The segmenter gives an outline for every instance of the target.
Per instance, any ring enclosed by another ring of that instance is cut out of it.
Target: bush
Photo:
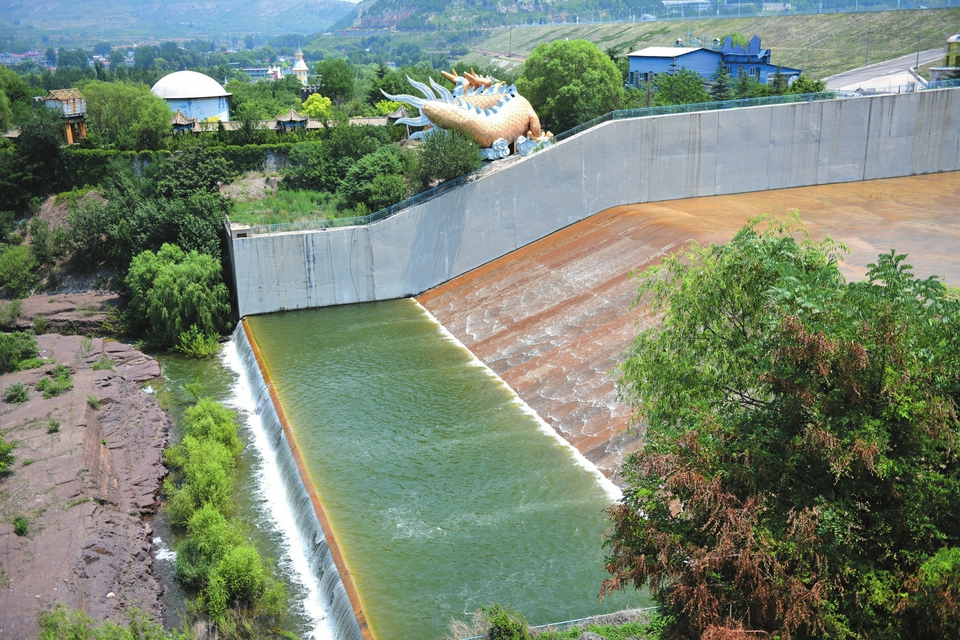
[[[34,369],[42,366],[48,363],[48,361],[38,358],[30,358],[23,360],[19,363],[18,368],[19,371],[24,371]]]
[[[148,616],[135,609],[130,612],[128,625],[124,626],[108,621],[97,623],[84,611],[69,609],[59,604],[54,610],[40,613],[38,617],[40,632],[37,640],[185,640],[189,636],[177,632],[169,633],[160,625],[150,620]]]
[[[130,293],[130,301],[126,316],[130,330],[143,337],[152,344],[162,347],[171,347],[177,344],[179,337],[193,326],[203,335],[219,335],[227,330],[231,315],[227,288],[221,278],[221,263],[213,257],[192,251],[186,254],[176,245],[164,244],[158,254],[146,250],[133,259],[125,283]]]
[[[406,164],[405,156],[398,145],[387,145],[363,157],[353,164],[347,172],[338,190],[346,205],[352,208],[362,203],[372,210],[376,210],[402,200],[406,197],[406,188],[397,189],[397,178],[402,186],[402,177]]]
[[[12,452],[18,444],[14,442],[7,443],[0,435],[0,472],[6,472],[15,460],[15,458]]]
[[[188,356],[198,358],[208,357],[216,354],[219,349],[219,340],[217,335],[209,335],[201,333],[195,325],[191,325],[189,331],[179,334],[178,343],[174,348]]]
[[[456,131],[440,130],[426,137],[417,152],[417,177],[421,190],[428,189],[435,183],[453,179],[480,168],[483,162],[479,146],[464,134]]]
[[[38,346],[35,336],[22,332],[15,332],[7,334],[0,334],[0,373],[5,373],[17,371],[21,362],[25,360],[35,358],[38,353]]]
[[[236,414],[222,405],[208,398],[198,399],[198,403],[187,409],[185,413],[186,429],[187,434],[199,439],[211,439],[223,445],[234,456],[239,455],[242,445],[237,435],[237,430],[235,420]]]
[[[35,272],[38,265],[29,248],[25,246],[8,247],[0,256],[0,286],[4,287],[9,294],[17,298],[26,297],[41,280]]]
[[[35,387],[38,392],[42,392],[44,398],[49,399],[58,396],[68,390],[73,388],[73,382],[70,369],[64,365],[60,364],[55,367],[50,373],[50,377],[44,377],[36,383]]]
[[[51,434],[59,432],[61,424],[59,420],[51,418],[48,423],[47,433]]]
[[[21,382],[15,382],[7,387],[4,393],[4,397],[7,402],[16,403],[18,404],[26,402],[29,398],[29,392],[26,386]]]
[[[17,515],[14,520],[14,531],[17,536],[26,536],[28,532],[29,524],[28,520],[22,515]]]
[[[490,627],[487,638],[491,640],[529,640],[530,636],[527,622],[519,613],[511,611],[495,603],[490,609],[485,607],[481,610],[485,613]]]

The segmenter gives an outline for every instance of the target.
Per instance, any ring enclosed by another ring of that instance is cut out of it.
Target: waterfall
[[[302,606],[314,624],[312,636],[319,640],[363,640],[361,629],[329,548],[315,510],[301,478],[295,461],[259,366],[241,322],[237,327],[225,354],[225,363],[239,374],[235,402],[248,416],[254,443],[263,460],[263,471],[260,484],[269,499],[271,515],[284,537],[296,578],[302,582],[308,594]]]

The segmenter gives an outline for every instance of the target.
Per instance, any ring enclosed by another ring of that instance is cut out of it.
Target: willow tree
[[[960,624],[960,477],[957,402],[960,391],[960,305],[938,278],[915,279],[902,254],[882,254],[862,282],[847,282],[838,268],[842,247],[830,241],[796,240],[801,229],[794,223],[773,223],[762,232],[754,221],[724,246],[694,246],[639,275],[639,300],[663,322],[640,333],[619,373],[618,391],[647,425],[645,448],[625,461],[625,498],[611,509],[605,592],[646,585],[672,620],[665,638],[957,637]]]

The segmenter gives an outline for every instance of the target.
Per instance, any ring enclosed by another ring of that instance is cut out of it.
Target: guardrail
[[[555,631],[564,631],[572,628],[583,627],[592,623],[597,624],[607,624],[612,622],[611,619],[616,617],[617,613],[605,614],[560,622],[541,625],[531,626],[532,629]],[[639,612],[649,612],[656,611],[660,608],[655,606],[629,610],[630,613]],[[489,636],[474,636],[463,640],[483,640]]]
[[[738,108],[830,100],[840,98],[854,98],[887,93],[904,93],[923,90],[960,87],[960,80],[946,80],[929,83],[927,87],[919,88],[915,85],[905,85],[884,90],[872,90],[868,92],[847,92],[827,91],[818,93],[772,96],[703,103],[651,107],[613,111],[555,136],[552,142],[559,142],[610,120],[630,119],[674,114],[712,111]],[[250,232],[255,235],[289,232],[314,231],[350,226],[362,226],[386,219],[404,210],[437,197],[476,179],[481,169],[441,184],[367,216],[270,224],[250,225]]]

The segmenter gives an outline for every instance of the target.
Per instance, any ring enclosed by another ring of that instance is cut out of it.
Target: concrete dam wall
[[[390,299],[416,295],[603,210],[621,205],[960,170],[960,88],[910,94],[756,107],[612,121],[593,128],[534,155],[382,221],[367,226],[233,238],[230,248],[240,315]]]

